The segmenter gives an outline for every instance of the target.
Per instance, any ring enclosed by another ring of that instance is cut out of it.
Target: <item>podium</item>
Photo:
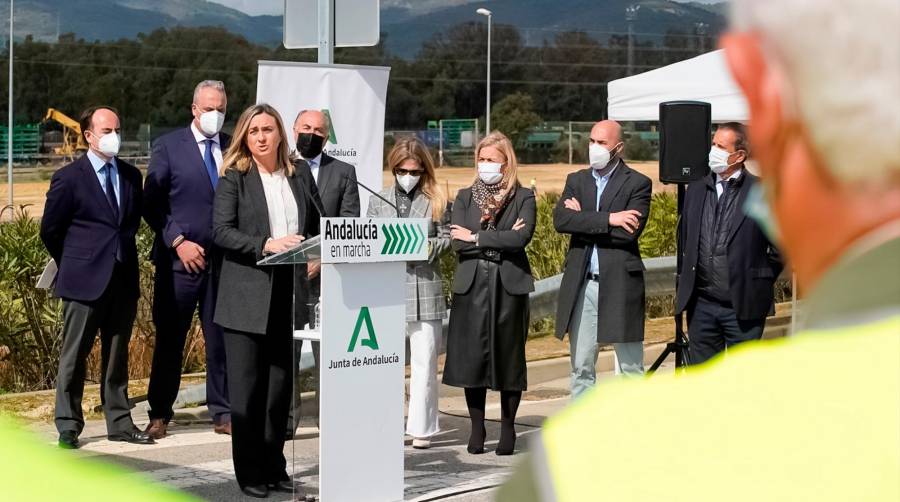
[[[428,254],[428,220],[411,218],[321,218],[320,223],[321,234],[302,243],[298,247],[263,259],[257,265],[299,265],[321,258],[321,291],[318,327],[294,327],[294,338],[320,341],[319,465],[319,498],[324,502],[354,500],[379,501],[400,501],[404,493],[404,402],[406,307],[406,261],[426,261]]]

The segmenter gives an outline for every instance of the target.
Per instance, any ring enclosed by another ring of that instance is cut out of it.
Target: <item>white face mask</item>
[[[493,185],[498,183],[503,179],[503,175],[501,172],[502,164],[493,162],[478,162],[478,171],[479,177],[484,184]]]
[[[609,163],[611,159],[611,152],[606,147],[592,142],[589,146],[589,161],[592,168],[597,170],[605,168]]]
[[[395,175],[398,185],[407,193],[414,189],[420,179],[420,176],[410,174],[398,175]]]
[[[723,149],[713,146],[709,153],[709,166],[712,172],[716,174],[720,174],[724,172],[732,165],[727,162],[731,154]]]
[[[200,115],[199,120],[200,129],[202,133],[209,137],[216,135],[221,129],[224,123],[225,114],[214,109],[213,111],[205,112]]]
[[[101,136],[97,145],[97,149],[103,154],[109,157],[117,156],[120,148],[120,138],[118,134],[114,132]]]

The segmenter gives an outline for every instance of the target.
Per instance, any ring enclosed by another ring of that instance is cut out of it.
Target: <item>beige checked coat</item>
[[[409,218],[428,218],[430,222],[428,233],[428,261],[407,262],[407,290],[406,315],[407,321],[439,320],[446,317],[446,304],[439,261],[439,257],[450,250],[449,210],[445,211],[439,224],[432,221],[432,211],[431,202],[421,190],[417,190],[410,209]],[[396,210],[376,197],[369,197],[367,217],[396,217]],[[395,185],[381,191],[380,195],[390,201],[397,202]]]

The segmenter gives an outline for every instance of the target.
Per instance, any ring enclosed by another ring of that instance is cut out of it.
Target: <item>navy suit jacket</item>
[[[140,223],[142,196],[140,170],[118,158],[116,160],[120,185],[119,218],[117,222],[89,159],[85,155],[56,171],[52,177],[41,223],[40,236],[49,253],[56,261],[58,268],[55,290],[56,294],[64,299],[88,302],[96,300],[103,294],[111,279],[115,263],[117,240],[123,259],[122,265],[126,283],[122,293],[138,298],[139,294],[138,262],[135,239]]]
[[[743,210],[748,193],[758,179],[745,170],[742,174],[745,178],[735,201],[736,206],[728,237],[727,252],[730,294],[733,307],[739,320],[758,320],[774,313],[774,284],[784,268],[780,253],[769,241],[757,223],[747,216]],[[700,227],[703,219],[703,208],[708,190],[716,190],[710,174],[688,185],[678,229],[679,248],[682,254],[681,268],[678,272],[679,278],[676,300],[676,313],[686,311],[694,295],[696,283],[696,269],[699,258]]]
[[[152,253],[152,257],[157,267],[165,267],[183,271],[184,267],[171,245],[179,235],[198,244],[206,250],[208,260],[212,255],[212,220],[214,193],[204,161],[190,127],[184,127],[160,137],[154,143],[144,188],[143,216],[156,235]],[[230,144],[231,137],[219,132],[220,146],[223,154]]]

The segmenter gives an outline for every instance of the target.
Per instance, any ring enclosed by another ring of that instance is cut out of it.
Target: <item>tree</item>
[[[542,119],[534,110],[534,101],[531,95],[523,93],[515,93],[506,96],[493,106],[491,112],[491,120],[494,128],[505,134],[515,146],[519,145],[529,129],[541,123]]]

